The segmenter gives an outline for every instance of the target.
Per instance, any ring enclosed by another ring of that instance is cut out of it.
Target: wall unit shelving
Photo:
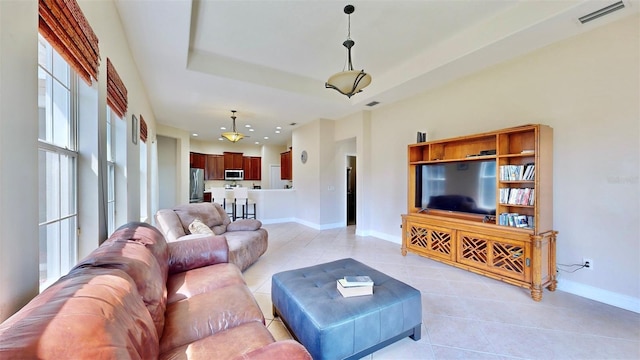
[[[552,129],[544,125],[526,125],[492,132],[408,145],[408,213],[402,215],[402,254],[413,253],[509,283],[530,289],[532,298],[537,301],[541,300],[544,286],[553,292],[557,286],[556,271],[555,246],[557,231],[553,230],[552,185]],[[495,213],[482,214],[424,208],[420,202],[421,184],[417,169],[424,165],[454,162],[461,164],[479,161],[495,161]],[[504,172],[517,171],[517,176],[505,176]]]

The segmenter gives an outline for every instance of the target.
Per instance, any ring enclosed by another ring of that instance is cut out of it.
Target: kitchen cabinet
[[[224,169],[227,170],[231,169],[232,170],[239,170],[243,169],[243,159],[243,153],[229,152],[225,152],[223,153],[224,159]]]
[[[244,157],[243,161],[244,177],[245,180],[261,180],[261,157]]]
[[[206,165],[206,155],[204,154],[191,152],[190,155],[190,167],[193,168],[205,169]]]
[[[281,153],[281,180],[292,180],[292,151],[290,150],[285,152]]]
[[[215,155],[207,155],[206,160],[205,176],[205,180],[224,180],[224,169],[225,171],[224,156],[220,155],[213,154]]]

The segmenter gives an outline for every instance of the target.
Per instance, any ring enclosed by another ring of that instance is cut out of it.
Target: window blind
[[[39,0],[39,31],[42,35],[52,46],[90,86],[93,79],[97,80],[100,59],[98,43],[98,39],[75,0]]]
[[[140,115],[140,139],[144,142],[146,143],[147,139],[147,125],[142,115]]]
[[[128,104],[127,90],[115,68],[109,58],[107,58],[107,103],[116,114],[118,117],[123,118],[127,110]]]

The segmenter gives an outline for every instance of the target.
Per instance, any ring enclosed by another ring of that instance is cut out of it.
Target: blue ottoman
[[[295,338],[306,347],[314,359],[358,359],[407,336],[416,341],[420,339],[422,317],[420,292],[412,287],[353,259],[348,258],[314,266],[282,272],[273,275],[271,292],[274,315],[279,316]],[[336,288],[336,280],[347,275],[369,275],[374,282],[374,295],[344,298]]]

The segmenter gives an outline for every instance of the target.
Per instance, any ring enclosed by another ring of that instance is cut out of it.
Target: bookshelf
[[[512,284],[530,289],[532,298],[536,301],[541,301],[544,286],[553,292],[557,286],[556,273],[555,246],[557,231],[553,230],[552,154],[553,130],[545,125],[533,124],[478,134],[408,145],[408,202],[407,213],[402,215],[402,255],[410,252]],[[421,184],[415,168],[423,165],[453,162],[460,164],[479,160],[495,162],[495,214],[481,214],[431,209],[425,209],[417,203],[416,194]]]

